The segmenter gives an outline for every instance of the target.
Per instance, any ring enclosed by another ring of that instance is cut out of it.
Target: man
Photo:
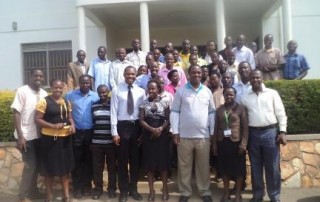
[[[103,174],[105,163],[107,164],[108,178],[108,185],[107,189],[109,198],[115,198],[116,196],[116,152],[115,147],[111,133],[110,110],[110,100],[108,96],[109,91],[106,85],[100,85],[97,90],[100,100],[92,105],[93,129],[92,144],[91,146],[93,162],[93,180],[95,187],[93,192],[92,199],[96,200],[100,198],[100,197],[103,192]]]
[[[141,75],[136,78],[135,83],[137,85],[145,90],[147,90],[147,85],[149,81],[149,80],[158,78],[159,77],[158,73],[159,69],[158,64],[157,62],[152,62],[154,63],[149,66],[148,65],[149,74],[147,74]]]
[[[115,88],[112,90],[111,105],[111,129],[113,140],[117,147],[118,153],[117,164],[118,162],[118,185],[120,192],[119,202],[126,202],[128,192],[131,197],[136,200],[142,200],[142,196],[137,191],[137,186],[139,170],[139,155],[138,140],[141,132],[138,118],[139,111],[139,107],[143,102],[145,95],[145,91],[134,83],[136,76],[136,69],[132,66],[126,67],[124,72],[125,82],[121,83]],[[128,163],[130,170],[130,176],[128,173]]]
[[[76,56],[78,60],[75,62],[70,62],[68,65],[67,87],[69,91],[74,89],[79,88],[79,83],[78,83],[80,75],[87,74],[89,69],[89,65],[85,62],[86,55],[85,51],[81,50],[79,50]]]
[[[138,70],[139,66],[144,65],[146,65],[146,61],[145,60],[147,53],[140,51],[140,43],[139,39],[135,39],[133,40],[131,46],[132,44],[133,51],[129,53],[126,57],[127,60],[132,63],[136,70]]]
[[[190,49],[191,45],[189,40],[188,39],[184,39],[186,40],[183,40],[182,44],[182,48],[183,48],[181,52],[180,50],[180,55],[181,61],[183,64],[183,66],[187,66],[188,60],[189,62],[190,53]]]
[[[272,89],[266,88],[262,81],[262,71],[257,69],[250,72],[250,82],[252,86],[252,90],[248,94],[244,96],[241,102],[247,109],[249,122],[249,137],[248,148],[251,167],[253,197],[249,202],[258,202],[263,201],[264,191],[264,181],[263,172],[265,176],[267,188],[267,192],[271,202],[280,202],[281,179],[280,172],[280,151],[279,144],[286,145],[286,136],[287,118],[283,104],[278,92]],[[279,128],[279,133],[277,128]]]
[[[286,61],[286,64],[284,68],[283,75],[284,79],[292,80],[295,79],[301,79],[305,77],[307,75],[308,71],[310,68],[307,62],[305,57],[301,54],[297,54],[296,50],[298,46],[297,42],[293,40],[290,40],[287,45],[288,53],[284,56]]]
[[[254,55],[255,56],[257,52],[257,46],[256,42],[252,41],[248,44],[248,46],[253,53]]]
[[[170,121],[175,144],[177,144],[178,158],[178,186],[181,195],[178,202],[187,202],[192,192],[191,183],[193,163],[194,163],[196,178],[196,182],[198,190],[204,202],[211,202],[210,177],[209,163],[210,149],[210,136],[213,135],[215,108],[211,91],[205,86],[201,84],[201,80],[202,74],[201,69],[198,65],[194,65],[189,68],[189,73],[190,81],[185,85],[179,88],[175,95],[171,110]]]
[[[150,52],[151,54],[154,50],[154,49],[158,48],[159,45],[157,40],[156,39],[152,39],[150,42]]]
[[[239,65],[238,71],[241,79],[236,83],[233,86],[236,90],[237,91],[236,100],[237,103],[240,103],[241,99],[252,89],[250,82],[250,74],[252,70],[252,69],[249,63],[247,62],[241,62]]]
[[[160,57],[164,57],[161,53],[161,51],[157,48],[155,48],[152,53],[153,56],[155,61],[158,62],[158,65],[161,66],[165,63],[160,62]]]
[[[89,75],[80,75],[79,82],[80,88],[70,92],[66,95],[66,99],[72,104],[72,116],[73,116],[76,129],[76,132],[73,137],[75,168],[72,173],[72,179],[74,191],[74,198],[82,198],[82,196],[90,196],[92,187],[91,186],[92,177],[93,173],[92,168],[92,156],[90,148],[92,135],[92,128],[93,126],[91,108],[93,103],[97,102],[99,99],[98,94],[90,90],[91,83],[91,79]]]
[[[283,65],[285,64],[285,60],[281,51],[277,48],[273,48],[272,45],[273,41],[273,37],[271,34],[267,34],[264,38],[264,42],[265,46],[264,49],[259,50],[255,56],[256,68],[261,70],[263,73],[263,79],[266,80],[278,80],[282,78],[282,73]]]
[[[117,60],[113,61],[110,66],[110,82],[111,88],[113,88],[119,84],[119,83],[124,81],[124,75],[123,77],[124,69],[128,66],[132,66],[132,63],[126,60],[126,50],[123,48],[119,48],[116,50],[116,54]]]
[[[168,42],[165,46],[165,54],[169,53],[173,53],[174,50],[172,42]],[[164,63],[165,63],[165,56],[163,55],[162,54],[159,58],[159,62]],[[178,58],[179,62],[181,60],[179,56],[179,52],[178,51],[178,56],[179,60]]]
[[[25,202],[27,197],[34,197],[38,194],[37,181],[39,161],[38,157],[39,155],[39,132],[36,125],[34,121],[35,112],[35,108],[40,98],[43,98],[47,96],[47,93],[42,89],[40,87],[44,80],[44,76],[42,71],[34,68],[31,72],[31,78],[28,85],[25,85],[17,89],[17,91],[13,102],[11,108],[14,114],[14,124],[15,130],[14,135],[17,141],[17,146],[21,153],[24,164],[19,194],[19,202]]]
[[[172,64],[174,64],[174,58],[172,53],[167,53],[165,57],[166,63],[166,64],[161,67],[158,73],[159,76],[163,78],[165,83],[164,84],[166,85],[170,83],[169,79],[167,77],[168,73],[173,69],[177,69],[179,74],[180,79],[179,84],[179,85],[183,86],[182,85],[186,84],[187,80],[184,72],[182,68],[178,67],[176,67]]]
[[[111,63],[106,57],[106,47],[102,46],[101,45],[98,49],[97,54],[98,52],[98,58],[95,59],[91,62],[90,67],[88,73],[93,79],[94,83],[93,87],[93,91],[96,91],[98,86],[102,84],[104,84],[108,86],[108,88],[111,88],[110,81],[110,77],[109,75],[110,71],[110,67]]]
[[[227,60],[227,52],[228,50],[232,50],[232,37],[230,36],[226,36],[224,40],[225,48],[219,51],[219,55],[222,56],[223,59],[226,60]]]
[[[236,47],[232,49],[235,55],[235,60],[239,63],[243,61],[247,61],[251,66],[254,70],[255,66],[255,62],[253,54],[251,50],[244,45],[246,40],[245,35],[241,34],[240,34],[237,39],[236,43]]]
[[[197,59],[197,63],[199,66],[203,66],[208,64],[207,61],[199,57],[198,47],[194,45],[193,44],[190,48],[190,53],[193,54],[194,54],[198,56]]]

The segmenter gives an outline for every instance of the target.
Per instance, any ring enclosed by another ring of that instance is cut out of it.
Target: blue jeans
[[[273,128],[264,130],[260,130],[251,128],[249,130],[249,142],[248,147],[249,155],[251,166],[252,186],[253,192],[253,198],[262,199],[264,195],[263,167],[264,169],[268,195],[271,201],[275,201],[280,200],[281,181],[280,170],[280,156],[279,145],[276,141],[277,135],[277,129]]]

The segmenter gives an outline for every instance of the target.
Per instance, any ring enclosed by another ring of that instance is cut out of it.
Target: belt
[[[119,120],[118,123],[119,124],[134,125],[139,124],[139,120]]]
[[[253,127],[249,126],[250,129],[261,130],[259,131],[270,129],[276,128],[276,124],[271,124],[271,125],[260,127]]]
[[[91,129],[76,129],[76,132],[81,132],[79,133],[84,132],[91,132],[93,130]]]

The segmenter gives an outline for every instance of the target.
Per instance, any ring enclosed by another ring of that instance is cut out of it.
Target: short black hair
[[[223,89],[223,94],[224,94],[226,90],[231,89],[234,91],[234,92],[236,96],[237,92],[235,88],[233,87],[227,87]]]
[[[173,76],[174,73],[178,73],[179,72],[175,69],[172,70],[168,73],[167,78],[170,80]]]

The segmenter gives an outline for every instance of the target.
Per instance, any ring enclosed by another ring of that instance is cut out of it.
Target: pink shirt
[[[168,70],[166,67],[166,65],[163,65],[158,72],[158,75],[164,79],[164,84],[167,85],[171,82],[170,81],[167,77],[168,73],[172,70]],[[179,84],[181,86],[186,84],[187,82],[187,81],[184,71],[183,72],[182,68],[178,67],[173,67],[173,69],[176,69],[178,71],[180,79]]]
[[[170,84],[169,84],[165,86],[164,85],[164,90],[173,95],[174,97],[174,95],[179,87],[181,87],[179,85],[176,87],[173,86],[171,82]]]

